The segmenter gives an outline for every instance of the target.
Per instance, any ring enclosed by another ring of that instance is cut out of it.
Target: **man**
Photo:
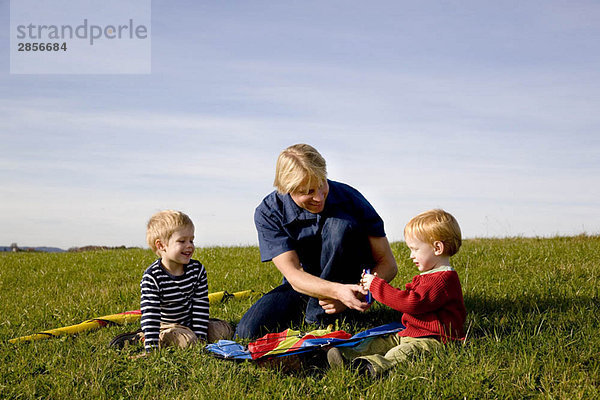
[[[328,180],[325,160],[312,146],[305,144],[296,144],[282,151],[277,161],[274,185],[277,190],[268,195],[256,209],[254,218],[258,234],[262,262],[272,261],[284,276],[283,283],[257,301],[244,315],[237,327],[236,338],[257,338],[268,332],[296,322],[304,315],[307,323],[327,323],[330,316],[351,310],[364,311],[369,308],[358,284],[363,269],[368,268],[389,283],[397,274],[397,266],[385,234],[382,220],[365,198],[355,189],[345,184]]]

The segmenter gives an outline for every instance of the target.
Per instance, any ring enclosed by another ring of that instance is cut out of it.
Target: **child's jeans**
[[[435,338],[431,337],[423,337],[419,338],[407,337],[402,337],[394,334],[371,338],[366,340],[354,347],[340,347],[338,348],[345,359],[352,360],[359,358],[367,360],[372,364],[376,374],[380,374],[385,371],[404,361],[414,354],[424,352],[429,352],[441,348],[442,346],[441,342]]]
[[[161,322],[159,338],[159,347],[176,346],[182,348],[186,348],[195,344],[198,340],[196,334],[188,327],[175,323],[165,323]],[[225,321],[210,317],[208,325],[208,342],[215,342],[222,339],[227,340],[232,338],[233,334],[233,330],[230,324]],[[143,337],[143,333],[141,333],[142,339]]]
[[[164,347],[175,346],[181,348],[186,348],[196,343],[198,339],[195,333],[189,327],[174,323],[161,323],[159,338],[159,347]]]

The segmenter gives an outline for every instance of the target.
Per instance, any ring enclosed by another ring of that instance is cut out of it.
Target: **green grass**
[[[600,269],[600,236],[578,236],[545,239],[531,238],[485,239],[467,240],[453,262],[461,278],[468,314],[467,322],[468,338],[464,344],[452,344],[440,352],[415,358],[376,381],[359,377],[351,370],[312,370],[290,374],[249,363],[238,363],[214,359],[204,352],[202,346],[187,350],[169,349],[138,360],[129,360],[130,351],[118,352],[106,347],[111,338],[136,326],[114,326],[79,335],[16,345],[8,344],[8,339],[52,328],[78,323],[90,318],[139,308],[139,280],[143,271],[155,258],[149,250],[118,250],[64,254],[0,253],[0,304],[3,316],[0,321],[0,398],[84,398],[117,399],[144,398],[201,399],[205,398],[258,399],[381,399],[388,398],[461,399],[510,398],[587,399],[600,398],[600,306],[598,294]],[[281,277],[272,265],[259,263],[258,249],[254,247],[199,248],[195,256],[208,268],[210,291],[268,290],[279,283]],[[340,328],[353,332],[399,317],[397,313],[376,304],[357,326],[341,321]],[[211,315],[236,323],[253,300],[234,300],[211,307]],[[416,273],[403,243],[393,243],[392,247],[399,264],[399,273],[393,284],[403,286]]]

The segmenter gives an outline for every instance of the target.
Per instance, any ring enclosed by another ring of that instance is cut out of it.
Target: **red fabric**
[[[284,330],[286,331],[275,333],[270,333],[260,338],[255,341],[248,344],[248,349],[251,354],[253,359],[261,357],[276,348],[279,343],[287,338],[289,329]]]
[[[307,334],[301,337],[299,336],[295,338],[297,341],[285,344],[286,348],[282,349],[276,349],[282,341],[289,339],[288,335],[291,337],[299,331],[293,331],[290,333],[290,329],[286,329],[285,331],[277,333],[270,333],[248,344],[248,349],[253,359],[257,359],[266,355],[275,350],[284,350],[283,353],[291,352],[301,347],[304,342],[316,339],[334,338],[341,339],[348,339],[352,336],[344,331],[336,331],[321,335]]]
[[[456,271],[442,271],[429,274],[415,276],[411,282],[406,284],[404,290],[393,287],[383,280],[377,277],[373,279],[370,289],[373,296],[377,301],[403,313],[401,321],[407,328],[397,334],[401,336],[410,337],[437,336],[445,343],[447,339],[456,340],[464,340],[464,325],[466,314],[460,281]]]

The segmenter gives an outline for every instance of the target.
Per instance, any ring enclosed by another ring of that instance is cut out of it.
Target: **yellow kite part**
[[[88,320],[78,324],[44,331],[31,335],[10,339],[8,343],[17,343],[26,342],[55,337],[67,335],[71,335],[100,328],[112,324],[122,324],[140,321],[141,315],[141,310],[135,310],[116,314],[108,315]],[[252,289],[233,293],[229,293],[225,291],[215,292],[208,295],[210,304],[223,302],[231,298],[242,299],[251,297],[255,293]]]

